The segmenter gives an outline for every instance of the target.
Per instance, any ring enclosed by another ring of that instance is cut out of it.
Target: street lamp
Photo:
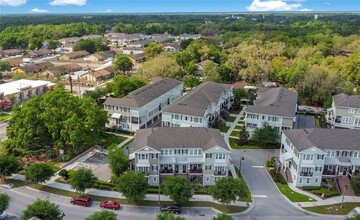
[[[241,172],[242,161],[244,160],[244,156],[241,156],[240,159],[239,168],[241,174]]]

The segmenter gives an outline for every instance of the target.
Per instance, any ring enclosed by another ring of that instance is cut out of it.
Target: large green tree
[[[148,183],[146,179],[142,173],[130,171],[122,175],[118,178],[116,182],[118,183],[119,190],[126,198],[129,202],[134,203],[144,200],[145,197],[147,193]]]
[[[185,220],[185,218],[180,216],[176,216],[175,214],[168,212],[161,212],[157,214],[156,219],[157,220]]]
[[[105,210],[101,210],[103,211],[98,211],[86,218],[86,220],[117,220],[117,216],[114,212]]]
[[[252,138],[260,145],[264,146],[270,144],[276,144],[279,138],[279,128],[275,127],[271,127],[267,122],[265,122],[262,124],[262,128],[255,128]]]
[[[111,146],[109,150],[108,159],[109,167],[113,175],[119,176],[127,170],[129,166],[130,162],[128,158],[125,154],[123,148],[120,148],[116,145],[112,146]]]
[[[239,179],[235,179],[231,177],[223,177],[216,181],[215,185],[209,188],[209,192],[215,200],[219,201],[220,203],[228,205],[232,202],[235,202],[239,197],[243,197],[247,196],[246,186],[244,182]]]
[[[101,40],[99,39],[81,39],[81,40],[77,42],[76,46],[74,48],[75,51],[84,50],[90,53],[90,54],[101,51],[106,51],[110,49],[107,45],[103,44]]]
[[[184,78],[183,83],[184,81],[184,87],[187,88],[193,89],[193,88],[197,86],[202,82],[198,79],[199,78],[193,75],[189,75],[191,76],[186,76],[188,77]]]
[[[59,208],[59,206],[47,200],[43,200],[37,199],[35,202],[27,206],[26,210],[24,211],[22,216],[21,217],[22,220],[27,220],[31,218],[32,217],[36,217],[42,220],[61,220],[62,218],[62,212]]]
[[[169,178],[168,176],[162,186],[162,190],[165,195],[170,196],[168,197],[176,203],[181,204],[187,203],[192,197],[190,181],[186,178],[181,176],[170,176]]]
[[[90,169],[84,168],[80,168],[73,174],[71,176],[69,180],[71,187],[77,191],[78,192],[83,194],[87,188],[90,188],[94,186],[95,182],[97,179]]]
[[[115,70],[119,71],[123,73],[125,73],[129,71],[133,68],[134,64],[133,63],[127,55],[121,54],[117,54],[113,62],[113,63]]]
[[[0,155],[0,168],[1,166],[0,173],[0,177],[5,179],[6,177],[11,175],[12,174],[17,172],[20,166],[20,165],[17,159],[14,157],[3,154],[4,155]]]
[[[89,97],[85,97],[81,99],[63,90],[58,90],[39,96],[35,96],[20,105],[13,106],[13,116],[10,120],[7,129],[8,143],[6,147],[12,149],[12,148],[33,149],[51,149],[55,147],[60,149],[64,149],[66,154],[77,154],[94,145],[100,137],[107,120],[107,114],[105,110],[99,107],[95,101]]]
[[[163,44],[161,44],[157,42],[152,42],[148,44],[144,49],[145,55],[148,58],[146,59],[152,58],[158,55],[163,52]]]
[[[247,130],[245,126],[245,123],[241,128],[239,132],[239,139],[237,141],[239,145],[244,145],[248,143],[249,136],[249,132]]]
[[[26,182],[35,183],[41,183],[41,184],[49,180],[55,173],[54,169],[49,165],[45,163],[35,163],[28,165],[25,170],[25,180]]]
[[[133,91],[141,87],[146,85],[146,81],[143,80],[137,77],[133,76],[129,78],[128,78],[124,76],[120,75],[115,77],[114,76],[113,82],[107,84],[107,87],[110,92],[112,92],[115,97],[120,98],[126,96],[128,93]]]
[[[233,109],[237,110],[241,110],[242,106],[241,108],[241,99],[247,99],[249,96],[247,92],[243,89],[236,89],[233,91],[234,95],[234,100],[232,106]]]
[[[7,194],[3,193],[0,193],[0,213],[1,213],[7,209],[9,205],[10,199],[10,198]]]

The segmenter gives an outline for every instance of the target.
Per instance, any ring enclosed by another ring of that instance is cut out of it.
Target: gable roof
[[[129,93],[129,94],[122,98],[110,98],[112,97],[107,98],[104,104],[110,105],[123,106],[128,107],[139,108],[145,105],[155,99],[159,97],[182,83],[182,82],[179,81],[171,78],[166,77],[156,81],[149,85],[140,88],[134,91]]]
[[[299,151],[305,150],[309,148],[314,146],[322,150],[327,149],[333,149],[360,150],[360,130],[352,129],[322,129],[314,128],[312,129],[300,129],[284,130],[283,133],[290,141]]]
[[[296,113],[297,101],[298,96],[297,92],[288,90],[284,88],[280,87],[278,88],[268,89],[264,89],[264,93],[262,94],[260,98],[255,101],[254,105],[249,105],[245,111],[251,113],[256,113],[272,115],[288,117],[295,117]],[[263,89],[258,89],[260,91]]]
[[[212,103],[217,102],[222,95],[223,91],[231,89],[232,85],[223,84],[212,82],[206,82],[201,84],[177,101],[163,110],[164,112],[168,112],[196,116],[203,117],[205,113],[208,106]]]
[[[340,93],[340,94],[333,96],[333,99],[335,106],[349,107],[354,108],[360,108],[360,96],[358,95],[347,95],[344,93]]]
[[[153,148],[160,151],[163,148],[202,148],[203,150],[207,150],[212,148],[216,146],[219,146],[227,150],[229,150],[228,146],[225,141],[223,137],[218,129],[207,128],[197,127],[176,127],[171,128],[164,127],[155,128],[141,129],[137,131],[135,136],[135,140],[132,146],[134,152],[146,146]]]

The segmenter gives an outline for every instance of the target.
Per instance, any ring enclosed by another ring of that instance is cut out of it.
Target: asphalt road
[[[244,156],[244,160],[242,161],[241,170],[242,174],[248,185],[253,195],[253,208],[248,212],[241,215],[250,215],[250,216],[260,220],[284,219],[289,220],[307,220],[314,219],[319,220],[343,219],[339,217],[319,216],[310,214],[288,202],[278,190],[265,170],[264,166],[266,161],[269,156],[273,156],[277,154],[275,150],[233,150],[231,155],[234,163],[239,164],[240,156]]]

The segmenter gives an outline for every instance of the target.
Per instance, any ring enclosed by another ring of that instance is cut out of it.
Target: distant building
[[[83,50],[79,51],[77,51],[65,54],[59,57],[59,60],[72,60],[87,56],[88,55],[90,54],[87,51]]]
[[[180,51],[181,49],[181,48],[180,44],[175,42],[176,43],[165,43],[163,47],[164,50],[167,51]]]
[[[37,73],[45,70],[54,66],[55,65],[47,61],[42,61],[44,62],[32,63],[26,64],[22,64],[17,67],[13,67],[11,70],[11,71],[14,75],[15,74],[23,73],[21,74]]]
[[[115,57],[116,53],[113,51],[104,51],[102,52],[98,52],[90,55],[84,58],[85,61],[103,61],[108,59],[111,58]]]
[[[137,47],[126,47],[122,48],[123,55],[124,54],[128,55],[133,54],[143,54],[144,52],[143,48]]]
[[[104,81],[108,79],[110,79],[114,77],[114,70],[113,66],[109,66],[109,67],[98,69],[94,71],[89,72],[81,77],[86,80],[88,82],[92,84]]]

